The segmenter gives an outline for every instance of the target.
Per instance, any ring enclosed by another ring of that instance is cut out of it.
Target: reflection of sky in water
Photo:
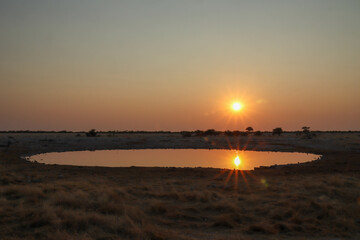
[[[187,149],[147,149],[143,150],[109,150],[87,151],[80,151],[57,153],[50,153],[35,155],[29,158],[32,161],[37,161],[42,163],[53,164],[89,166],[124,167],[134,166],[155,167],[206,167],[249,170],[259,166],[268,166],[276,164],[283,164],[303,162],[309,161],[317,159],[318,155],[302,153],[259,152],[257,151],[243,151],[221,150]],[[238,167],[235,166],[238,162]]]

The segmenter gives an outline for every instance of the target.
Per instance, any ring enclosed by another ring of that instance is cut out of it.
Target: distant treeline
[[[262,133],[273,133],[273,131],[240,131],[236,130],[232,131],[228,130],[224,131],[218,131],[214,129],[210,129],[206,130],[184,131],[135,131],[131,130],[119,131],[96,131],[97,133],[102,134],[164,134],[179,133],[184,134],[188,133],[199,136],[204,135],[218,135],[222,134],[227,135],[240,135],[238,136],[244,135]],[[65,130],[59,131],[53,131],[35,130],[37,131],[29,130],[10,130],[6,131],[0,131],[0,133],[86,133],[89,131],[69,131]],[[360,131],[325,131],[313,130],[310,132],[317,133],[360,133]],[[304,131],[285,131],[284,129],[283,133],[299,133]]]
[[[73,133],[73,131],[68,131],[64,130],[60,131],[52,131],[36,130],[37,131],[29,130],[10,130],[6,131],[0,131],[0,133]]]
[[[39,130],[35,131],[29,130],[11,130],[7,131],[0,131],[0,133],[85,133],[89,131],[68,131],[64,130],[60,131],[47,131]],[[95,131],[98,133],[115,133],[119,134],[138,133],[143,133],[147,134],[160,133],[174,133],[176,132],[166,131],[129,131],[125,130],[127,131]]]

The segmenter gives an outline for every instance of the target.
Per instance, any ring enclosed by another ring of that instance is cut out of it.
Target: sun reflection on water
[[[238,155],[237,155],[234,160],[234,163],[236,167],[237,170],[240,164],[241,164],[241,160]]]

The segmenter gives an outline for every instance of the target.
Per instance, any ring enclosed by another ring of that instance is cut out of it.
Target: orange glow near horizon
[[[360,61],[360,29],[360,1],[325,1],[263,1],[261,5],[253,1],[105,1],[78,1],[39,1],[35,3],[28,1],[18,5],[15,1],[1,1],[0,76],[0,131],[22,130],[37,131],[87,131],[94,129],[101,131],[188,131],[214,129],[218,131],[243,131],[250,126],[256,131],[271,131],[277,127],[290,131],[302,131],[301,126],[309,126],[312,130],[331,131],[360,131],[360,71],[358,66]],[[248,161],[240,155],[244,165]]]
[[[247,92],[241,93],[234,90],[228,90],[223,93],[222,96],[219,96],[218,99],[223,99],[216,104],[216,109],[213,113],[217,115],[214,119],[214,124],[218,125],[222,125],[224,129],[229,130],[238,130],[245,129],[246,125],[252,124],[250,120],[254,111],[252,102],[254,102],[253,98]]]

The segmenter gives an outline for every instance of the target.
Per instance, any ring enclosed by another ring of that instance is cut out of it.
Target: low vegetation
[[[26,163],[17,159],[16,155],[2,154],[0,173],[0,235],[2,239],[264,239],[289,239],[293,236],[302,236],[307,239],[315,238],[328,239],[329,237],[344,238],[358,236],[360,228],[360,213],[359,202],[360,176],[357,171],[342,173],[312,172],[305,169],[261,171],[256,172],[232,173],[228,170],[204,169],[149,168],[99,168],[52,166]]]
[[[97,135],[97,133],[95,129],[92,129],[86,133],[86,136],[91,137],[96,137]]]
[[[255,134],[253,135],[257,136],[261,136],[263,133],[261,131],[257,131],[253,133]]]
[[[271,132],[261,132],[262,136],[256,137],[258,131],[251,133],[235,131],[227,131],[216,136],[204,136],[205,131],[190,132],[191,136],[185,139],[178,133],[167,135],[133,134],[110,137],[108,133],[97,132],[97,138],[86,137],[84,133],[77,137],[77,133],[32,135],[15,133],[0,136],[4,146],[0,146],[0,239],[152,239],[277,239],[281,240],[320,239],[360,239],[360,180],[359,143],[360,135],[356,133],[337,134],[321,133],[314,139],[304,139],[304,132],[300,135],[284,133],[282,137],[272,136]],[[92,150],[110,147],[142,147],[165,146],[182,148],[192,146],[214,148],[236,146],[241,148],[245,146],[249,149],[280,149],[294,151],[314,152],[325,155],[323,159],[301,165],[279,166],[269,169],[260,169],[250,172],[236,172],[227,170],[194,168],[107,168],[48,165],[26,162],[18,156],[34,151],[62,151],[74,149],[82,150],[89,144]],[[13,142],[10,146],[6,146],[7,141]],[[326,149],[320,148],[335,143]]]
[[[273,135],[278,135],[279,136],[283,133],[283,129],[279,127],[275,128],[274,128],[272,132]]]
[[[182,137],[191,137],[192,135],[192,133],[188,131],[182,131],[181,133]]]

